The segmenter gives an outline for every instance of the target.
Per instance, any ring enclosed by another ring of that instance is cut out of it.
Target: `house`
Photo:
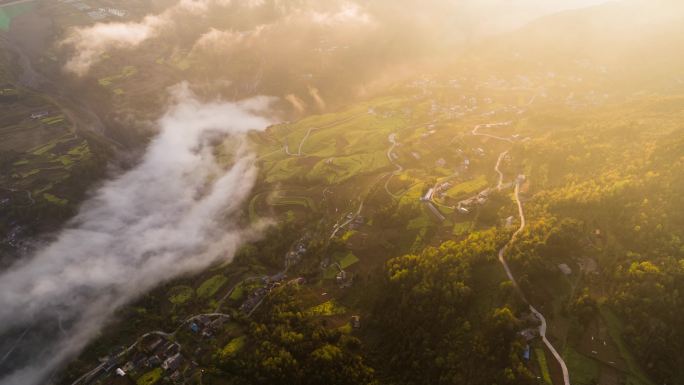
[[[353,328],[360,328],[360,316],[356,315],[355,315],[351,317],[351,324]]]
[[[286,275],[285,272],[280,272],[276,274],[270,277],[269,276],[269,281],[272,282],[279,282],[285,279]]]
[[[144,350],[150,353],[154,352],[163,342],[162,338],[157,336],[147,345],[146,346]]]
[[[162,367],[164,370],[173,372],[177,370],[181,365],[183,361],[183,357],[178,353],[173,356],[168,358],[163,362]]]
[[[147,360],[147,366],[150,367],[150,368],[159,366],[162,362],[160,358],[156,355],[151,357]]]
[[[347,274],[345,270],[340,270],[336,276],[336,281],[339,283],[343,283],[347,278]]]
[[[128,361],[122,368],[124,372],[129,372],[136,369],[137,368],[136,364],[134,360],[130,361]]]
[[[564,264],[559,264],[558,267],[564,275],[568,275],[572,274],[572,270],[567,264],[563,263]]]
[[[116,374],[121,377],[123,377],[127,374],[126,373],[122,368],[117,368],[116,370]]]
[[[35,112],[31,114],[31,119],[41,119],[49,115],[49,112],[47,111],[38,111],[40,112]]]
[[[469,210],[465,207],[461,206],[458,206],[457,209],[459,213],[464,214],[469,214]]]
[[[214,329],[218,329],[224,325],[226,321],[225,317],[218,317],[213,321],[211,322],[210,327]]]
[[[200,329],[198,324],[194,322],[193,321],[190,325],[190,330],[194,333],[198,333]]]
[[[181,373],[177,370],[174,372],[173,372],[169,378],[169,379],[175,383],[180,383],[181,381]]]
[[[526,345],[524,350],[523,353],[523,358],[525,361],[529,361],[530,359],[531,353],[531,349],[529,344],[527,345]]]
[[[538,329],[529,328],[520,332],[520,335],[528,342],[532,340],[538,336]]]
[[[434,188],[430,188],[426,193],[421,199],[421,201],[430,201],[432,198],[434,192]]]
[[[178,343],[174,342],[165,349],[164,355],[167,357],[172,356],[178,353],[180,349],[180,345]]]

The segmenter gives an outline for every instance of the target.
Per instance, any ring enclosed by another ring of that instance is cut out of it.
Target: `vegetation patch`
[[[342,268],[345,269],[359,262],[359,258],[355,255],[353,253],[349,252],[341,258],[340,258],[338,263],[339,263]]]
[[[619,318],[606,306],[601,306],[599,310],[601,315],[605,322],[608,328],[608,332],[611,338],[616,345],[622,357],[626,363],[631,374],[643,384],[653,385],[653,382],[649,380],[638,365],[635,359],[627,347],[622,337],[623,325]]]
[[[459,184],[453,187],[447,191],[448,196],[457,197],[464,195],[473,194],[482,190],[487,187],[488,183],[486,177],[483,175],[481,175],[476,178]]]
[[[600,371],[598,363],[594,360],[576,351],[572,348],[568,346],[565,349],[563,357],[568,367],[568,369],[571,374],[573,383],[582,384],[589,384],[594,383],[599,379]]]
[[[458,236],[468,233],[471,230],[472,226],[472,222],[459,222],[454,224],[452,232],[453,235]]]
[[[331,316],[345,314],[348,310],[342,306],[337,304],[334,300],[331,300],[315,306],[307,310],[305,314],[312,316]]]
[[[221,358],[228,358],[232,357],[241,350],[242,350],[245,345],[246,341],[246,336],[241,336],[231,340],[220,352]]]
[[[134,66],[125,66],[119,74],[114,75],[107,77],[98,79],[98,83],[103,87],[107,87],[111,85],[115,82],[124,79],[128,78],[134,75],[138,72],[137,68]]]
[[[52,194],[48,193],[44,193],[43,196],[44,199],[49,202],[60,206],[64,206],[68,204],[68,200],[60,198]]]
[[[174,304],[180,305],[185,303],[192,298],[194,294],[194,291],[190,286],[177,286],[172,288],[169,292],[169,301]]]
[[[539,367],[541,372],[543,381],[547,384],[552,384],[552,382],[545,353],[543,348],[535,348],[534,351],[537,358]]]
[[[216,294],[216,293],[228,280],[225,276],[221,275],[216,275],[203,282],[197,290],[197,296],[200,298],[208,298]]]
[[[163,372],[163,368],[156,368],[141,376],[136,382],[137,385],[152,385],[157,383],[161,379]]]

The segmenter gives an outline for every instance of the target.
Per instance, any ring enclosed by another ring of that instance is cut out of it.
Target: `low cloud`
[[[313,99],[320,110],[324,110],[326,107],[326,103],[325,101],[320,94],[320,91],[316,88],[312,86],[308,86],[308,91],[310,95]]]
[[[148,15],[139,22],[131,22],[97,23],[91,26],[72,28],[65,39],[61,42],[61,46],[71,46],[75,52],[65,65],[66,70],[80,76],[86,74],[94,64],[100,61],[103,55],[111,49],[120,49],[135,48],[144,42],[160,35],[165,28],[172,27],[178,18],[186,17],[192,15],[196,16],[205,14],[212,6],[227,6],[231,4],[231,0],[180,0],[178,3],[157,15]]]
[[[302,99],[298,97],[294,94],[289,94],[285,96],[285,100],[289,102],[291,105],[297,112],[302,113],[306,110],[306,104]]]
[[[64,362],[80,352],[100,331],[118,309],[161,283],[182,275],[200,271],[215,263],[231,260],[237,248],[246,240],[253,239],[259,232],[257,228],[244,228],[237,224],[237,215],[256,178],[254,159],[246,147],[244,134],[252,130],[263,130],[270,122],[264,116],[272,100],[261,96],[235,103],[202,103],[183,85],[174,90],[175,102],[158,122],[160,132],[151,142],[139,165],[105,184],[84,204],[76,217],[49,243],[29,258],[0,275],[0,358],[0,383],[4,385],[40,385]],[[230,141],[234,157],[231,165],[220,164],[214,154],[215,144]],[[8,353],[18,346],[30,346],[31,352]],[[20,334],[25,342],[17,344]]]

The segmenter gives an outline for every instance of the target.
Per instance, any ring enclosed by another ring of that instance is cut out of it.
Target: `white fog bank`
[[[202,270],[215,263],[232,259],[235,251],[244,241],[255,238],[258,229],[239,227],[235,218],[255,181],[256,173],[253,157],[244,144],[240,147],[230,166],[220,164],[214,154],[214,144],[231,136],[238,141],[250,130],[264,130],[270,122],[263,116],[272,100],[261,97],[235,103],[202,103],[182,85],[174,90],[175,102],[158,122],[160,132],[151,142],[139,165],[105,184],[83,205],[78,214],[50,243],[29,258],[0,275],[0,337],[12,331],[28,330],[26,339],[30,339],[35,330],[59,323],[62,331],[49,338],[31,341],[36,354],[14,366],[14,370],[0,378],[2,385],[23,385],[44,384],[47,377],[66,360],[72,357],[97,335],[116,310],[159,284],[181,275]]]

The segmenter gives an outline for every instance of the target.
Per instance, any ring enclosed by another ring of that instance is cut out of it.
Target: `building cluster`
[[[274,288],[281,285],[282,281],[284,281],[287,276],[284,270],[279,273],[269,277],[264,277],[263,280],[264,286],[258,288],[250,293],[247,298],[238,309],[245,314],[251,314],[259,305],[267,294]]]
[[[184,358],[180,351],[180,344],[158,335],[152,335],[144,338],[138,350],[131,355],[121,348],[113,350],[109,355],[101,360],[101,364],[82,381],[83,384],[103,383],[104,384],[117,383],[117,378],[131,378],[131,372],[138,376],[157,368],[162,368],[163,377],[167,383],[185,384],[183,372],[194,370],[197,364]],[[129,356],[128,360],[124,362],[125,356]]]
[[[536,338],[540,336],[539,331],[539,325],[540,321],[532,312],[528,312],[521,315],[520,319],[523,323],[525,325],[525,329],[521,330],[518,334],[523,339],[525,343],[525,347],[523,353],[523,358],[527,361],[529,361],[531,354],[531,349],[530,345]]]
[[[294,266],[299,263],[307,251],[306,245],[304,244],[304,240],[300,240],[293,249],[287,252],[285,258],[285,263],[286,267]]]
[[[351,286],[353,282],[353,274],[348,272],[340,267],[339,264],[337,264],[339,271],[336,275],[335,279],[340,288],[346,288]]]
[[[196,317],[193,321],[189,323],[189,328],[192,333],[200,336],[204,338],[212,338],[221,328],[225,323],[227,321],[227,317],[217,317],[212,320],[209,316],[201,315]]]

